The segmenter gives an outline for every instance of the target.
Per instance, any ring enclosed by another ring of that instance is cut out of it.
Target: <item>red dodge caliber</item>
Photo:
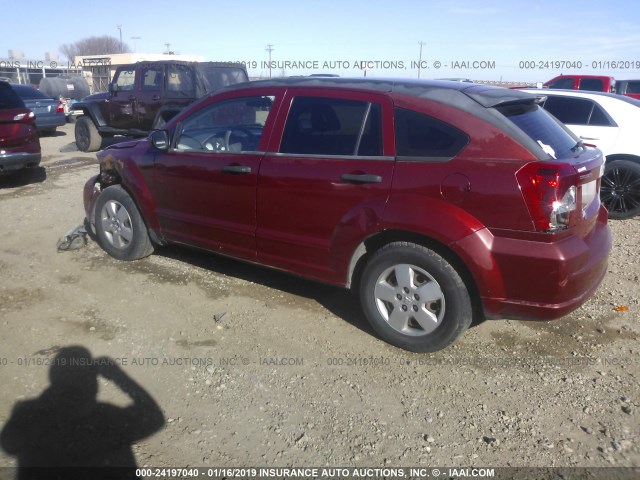
[[[535,97],[519,91],[458,82],[351,79],[288,78],[235,85],[195,103],[146,139],[112,146],[99,153],[100,173],[88,181],[84,192],[85,210],[103,249],[120,260],[136,260],[151,254],[155,246],[171,243],[186,244],[358,291],[364,313],[379,336],[395,346],[418,352],[437,351],[456,341],[470,325],[474,312],[488,318],[552,319],[565,315],[584,303],[605,276],[611,241],[606,212],[598,199],[604,158],[599,150],[585,147],[572,133],[537,105]]]

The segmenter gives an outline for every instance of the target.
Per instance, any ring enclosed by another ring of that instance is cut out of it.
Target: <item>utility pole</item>
[[[165,54],[171,54],[170,47],[170,43],[166,43],[164,44],[167,48],[167,52],[166,50]]]
[[[268,44],[265,50],[268,52],[269,56],[269,61],[268,59],[269,65],[269,77],[270,79],[272,75],[271,72],[271,54],[274,49],[272,44]]]
[[[119,30],[120,49],[120,53],[124,52],[123,51],[122,33],[122,25],[120,24],[118,24],[117,27]]]
[[[422,52],[423,45],[426,45],[426,43],[422,41],[418,42],[418,43],[420,47],[419,53],[418,72],[418,79],[420,79],[421,71]]]
[[[141,37],[137,36],[132,36],[131,38],[134,42],[134,54],[137,50],[137,40],[141,39]]]

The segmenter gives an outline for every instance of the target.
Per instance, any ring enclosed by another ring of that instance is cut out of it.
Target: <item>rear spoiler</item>
[[[532,94],[506,88],[480,85],[474,85],[462,90],[463,93],[481,105],[486,108],[498,107],[516,104],[534,104],[537,100],[536,96]]]

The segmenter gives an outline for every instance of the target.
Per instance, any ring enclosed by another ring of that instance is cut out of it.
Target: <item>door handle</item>
[[[344,182],[357,184],[374,183],[382,183],[382,177],[378,175],[366,174],[342,174],[341,178]]]
[[[222,171],[225,173],[234,174],[247,174],[251,173],[251,167],[247,166],[237,165],[227,165],[222,167]]]
[[[133,101],[137,100],[136,99],[135,95],[130,95],[128,98],[128,100]]]
[[[153,95],[152,98],[153,101],[157,101],[160,100],[160,96],[158,95]]]

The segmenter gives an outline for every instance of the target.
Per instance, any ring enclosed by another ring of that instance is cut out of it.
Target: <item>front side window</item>
[[[395,132],[397,157],[402,157],[419,159],[424,158],[432,158],[449,159],[454,157],[467,145],[469,138],[465,133],[435,118],[413,111],[400,108],[395,108]]]
[[[117,89],[119,91],[130,91],[134,90],[135,82],[135,70],[123,70],[119,71],[116,81]]]
[[[254,152],[258,150],[262,133],[275,97],[268,96],[252,96],[223,101],[203,108],[181,123],[175,143],[175,148],[181,151],[187,151],[207,153],[231,153]]]
[[[548,88],[553,89],[573,89],[574,85],[574,79],[572,78],[562,78],[557,80],[549,85],[548,84]]]
[[[334,98],[300,96],[293,100],[286,123],[279,153],[310,155],[369,156],[382,156],[381,106],[379,104],[353,100]]]

